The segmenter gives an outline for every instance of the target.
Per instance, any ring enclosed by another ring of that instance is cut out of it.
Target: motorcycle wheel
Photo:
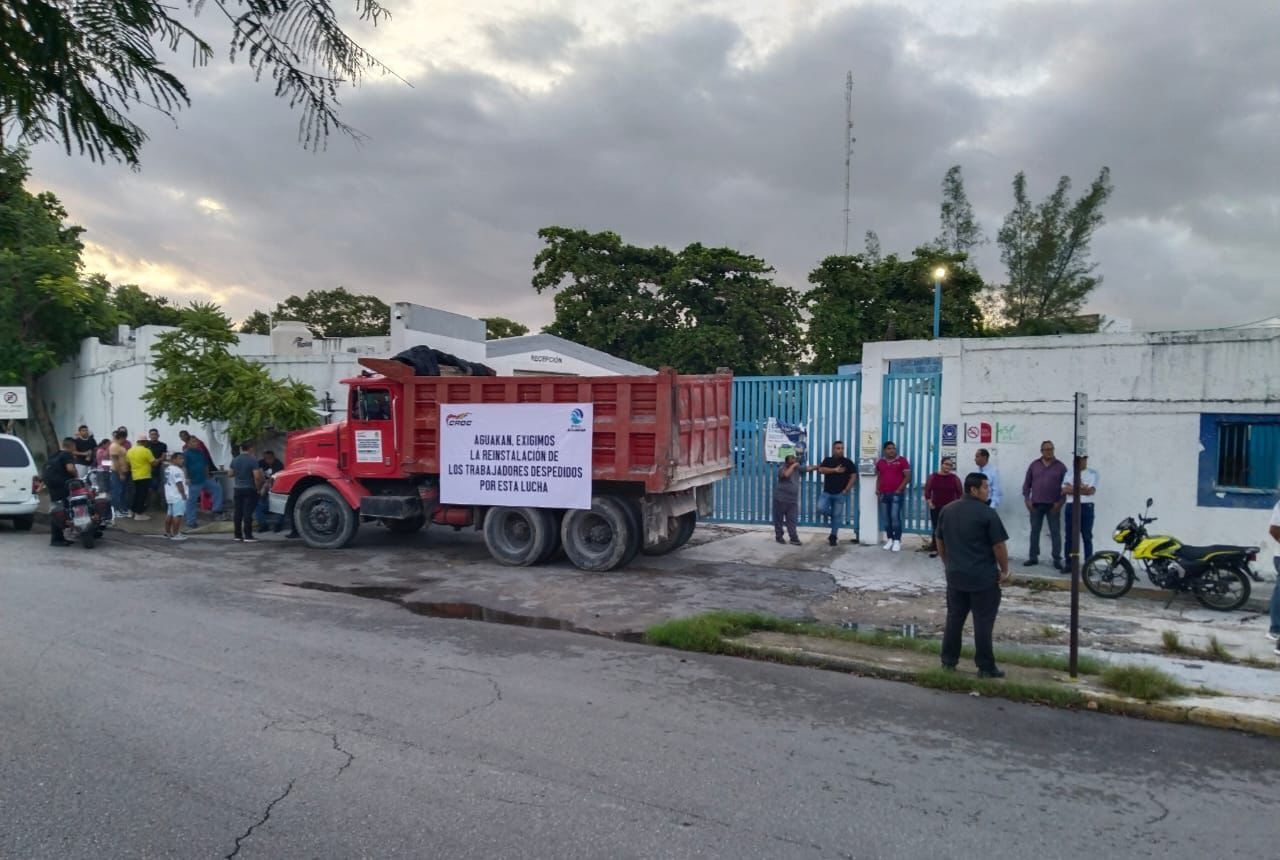
[[[90,528],[81,532],[80,537],[82,545],[85,549],[91,549],[94,547],[96,539],[96,529]]]
[[[1193,592],[1198,601],[1208,608],[1221,611],[1233,611],[1243,606],[1249,599],[1251,592],[1251,583],[1249,577],[1241,570],[1230,568],[1211,568],[1201,576],[1201,587]]]
[[[1114,551],[1103,551],[1094,554],[1087,559],[1081,573],[1082,579],[1087,589],[1095,596],[1106,599],[1117,599],[1126,594],[1134,584],[1135,577],[1133,569],[1128,559]]]

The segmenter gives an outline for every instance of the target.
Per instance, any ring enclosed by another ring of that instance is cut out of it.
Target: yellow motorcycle
[[[1123,546],[1122,552],[1102,551],[1088,557],[1082,570],[1082,578],[1089,591],[1100,598],[1115,599],[1127,593],[1135,582],[1134,568],[1127,555],[1141,562],[1150,581],[1158,587],[1172,591],[1170,602],[1177,593],[1190,592],[1207,608],[1224,611],[1236,610],[1247,602],[1251,593],[1251,581],[1264,581],[1249,565],[1257,559],[1258,547],[1227,545],[1191,546],[1182,544],[1174,537],[1163,535],[1149,535],[1146,526],[1159,518],[1148,516],[1153,501],[1148,497],[1146,511],[1137,518],[1127,517],[1118,524],[1112,539]]]

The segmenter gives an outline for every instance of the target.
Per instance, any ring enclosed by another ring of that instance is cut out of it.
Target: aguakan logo
[[[464,413],[448,414],[445,417],[445,422],[447,426],[471,426],[472,422],[469,417],[471,413],[465,411]]]
[[[583,410],[576,408],[571,411],[569,417],[571,426],[567,429],[571,432],[585,432],[586,428],[582,426],[585,419]]]

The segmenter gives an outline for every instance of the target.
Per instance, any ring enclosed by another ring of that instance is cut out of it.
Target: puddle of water
[[[545,630],[555,630],[595,636],[626,642],[644,642],[644,633],[631,631],[609,632],[582,627],[565,620],[547,616],[528,615],[493,609],[471,602],[432,602],[403,600],[419,588],[407,586],[339,585],[309,581],[282,584],[293,587],[330,593],[341,593],[363,598],[382,600],[393,603],[415,614],[442,619],[476,621]]]

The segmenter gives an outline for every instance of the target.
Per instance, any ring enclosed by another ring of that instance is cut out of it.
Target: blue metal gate
[[[809,451],[806,463],[816,463],[829,454],[833,441],[844,440],[847,456],[855,460],[859,435],[860,375],[805,376],[739,377],[733,381],[733,472],[715,486],[713,522],[762,525],[771,524],[771,502],[778,464],[765,462],[765,432],[769,417],[805,427]],[[819,526],[828,524],[819,518],[816,511],[821,479],[816,473],[802,478],[799,519],[800,525]],[[856,525],[858,502],[854,491],[843,526]]]
[[[891,372],[885,375],[883,384],[881,445],[891,441],[896,444],[899,454],[906,457],[911,466],[912,478],[904,499],[903,520],[903,533],[930,534],[931,526],[927,504],[923,497],[923,486],[928,476],[937,470],[939,463],[940,423],[942,372]]]

